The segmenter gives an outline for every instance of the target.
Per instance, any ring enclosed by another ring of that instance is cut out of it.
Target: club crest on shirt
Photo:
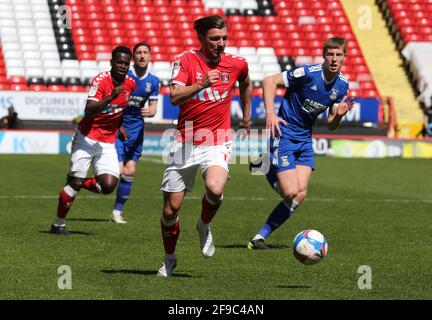
[[[220,75],[220,78],[222,82],[227,83],[229,82],[230,78],[230,74],[226,72],[222,72]]]
[[[145,92],[150,93],[152,88],[152,84],[150,82],[146,82],[145,88]]]
[[[331,90],[330,99],[332,100],[336,100],[338,94],[338,90],[337,89],[333,89]]]
[[[202,73],[200,72],[196,72],[196,80],[199,81],[202,79]]]

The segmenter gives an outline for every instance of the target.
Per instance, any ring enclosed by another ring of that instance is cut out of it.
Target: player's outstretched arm
[[[87,100],[86,106],[84,112],[85,116],[92,116],[98,113],[104,109],[108,103],[115,99],[121,92],[124,92],[124,88],[122,84],[119,86],[115,87],[112,93],[108,96],[98,101],[91,100]]]
[[[275,114],[274,102],[276,91],[278,85],[283,85],[284,83],[282,76],[282,73],[277,74],[265,77],[263,80],[263,96],[264,104],[266,111],[266,129],[269,130],[274,139],[276,131],[281,136],[281,131],[279,125],[279,123],[286,125],[286,122]]]
[[[174,105],[181,105],[185,103],[189,99],[195,95],[200,91],[210,86],[218,81],[220,75],[220,71],[216,70],[210,70],[205,76],[202,81],[188,86],[183,86],[175,84],[170,84],[170,102]]]
[[[240,98],[242,107],[243,115],[243,119],[239,125],[239,129],[245,129],[249,134],[250,130],[250,112],[251,106],[252,90],[253,90],[252,86],[252,82],[249,76],[249,74],[244,80],[240,81],[239,82],[239,86]]]
[[[330,107],[328,118],[327,120],[328,124],[328,129],[333,130],[337,129],[340,124],[343,117],[346,113],[354,107],[354,98],[352,97],[344,96],[344,97],[339,104],[334,104],[331,109]]]

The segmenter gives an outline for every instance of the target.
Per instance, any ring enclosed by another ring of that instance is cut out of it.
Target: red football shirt
[[[123,81],[124,92],[120,93],[116,98],[106,105],[102,111],[92,116],[85,116],[81,121],[78,126],[81,133],[96,141],[107,143],[115,143],[117,131],[121,124],[123,112],[128,103],[128,100],[132,92],[136,86],[136,82],[130,77],[126,76],[124,83]],[[99,101],[111,94],[115,87],[110,72],[106,71],[99,74],[92,81],[91,88],[88,96],[88,100]]]
[[[232,99],[233,89],[237,80],[244,80],[248,74],[248,64],[244,58],[224,53],[218,63],[214,65],[197,50],[186,51],[179,55],[174,63],[171,83],[186,86],[192,85],[201,81],[209,71],[215,69],[220,72],[220,79],[210,87],[203,89],[196,95],[180,106],[180,111],[177,128],[180,132],[182,141],[191,141],[193,136],[193,144],[201,144],[205,143],[210,145],[221,144],[232,139],[231,134],[230,108]]]

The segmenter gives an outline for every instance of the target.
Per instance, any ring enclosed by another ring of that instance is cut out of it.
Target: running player
[[[149,72],[148,67],[151,60],[151,50],[150,45],[144,42],[140,42],[134,46],[133,53],[134,64],[130,69],[128,74],[137,84],[127,107],[123,115],[122,129],[126,132],[119,132],[115,144],[117,151],[121,175],[120,181],[117,189],[117,193],[113,211],[110,220],[116,223],[124,224],[126,222],[122,215],[123,208],[130,194],[134,177],[136,170],[136,163],[141,155],[144,136],[144,117],[152,117],[156,114],[158,97],[160,84],[160,80],[154,75]],[[122,135],[127,135],[126,140]],[[148,106],[145,105],[148,100]]]
[[[127,106],[129,97],[136,86],[135,81],[127,75],[132,56],[130,50],[124,46],[119,46],[112,51],[111,70],[97,75],[93,80],[86,104],[84,117],[80,122],[73,137],[70,166],[65,187],[60,191],[56,218],[54,223],[51,227],[51,233],[61,235],[69,235],[65,225],[65,218],[76,196],[82,187],[94,193],[108,194],[115,190],[118,182],[119,168],[116,151],[114,145],[118,129],[121,123],[123,110]],[[94,177],[86,179],[89,166],[93,166]]]
[[[201,215],[196,225],[199,237],[201,251],[204,257],[212,257],[216,251],[210,228],[210,223],[221,205],[224,189],[228,176],[228,163],[231,151],[232,132],[230,118],[230,107],[235,83],[239,80],[241,101],[243,109],[243,120],[239,127],[250,130],[250,109],[252,86],[248,73],[248,65],[245,59],[224,53],[228,35],[226,23],[222,17],[215,15],[195,20],[194,25],[202,48],[184,52],[178,56],[174,64],[170,90],[171,103],[180,107],[177,129],[179,133],[174,140],[170,153],[171,157],[164,174],[161,188],[164,200],[161,228],[165,255],[157,276],[170,277],[177,262],[175,249],[180,230],[178,217],[186,192],[192,190],[196,171],[199,166],[207,190],[202,199]]]
[[[323,50],[324,63],[310,66],[302,66],[294,70],[266,77],[263,82],[263,94],[266,111],[266,127],[271,132],[270,147],[270,169],[266,176],[271,186],[283,199],[270,214],[266,222],[254,237],[248,243],[248,249],[265,249],[269,248],[264,242],[271,233],[282,225],[295,211],[306,196],[309,179],[314,168],[314,153],[312,145],[312,127],[317,116],[328,109],[328,126],[330,130],[335,130],[339,125],[343,116],[354,106],[353,98],[347,98],[348,82],[340,72],[345,59],[347,44],[346,40],[342,38],[330,38],[325,42]],[[287,89],[277,116],[275,113],[274,106],[275,91],[278,85],[284,85]]]

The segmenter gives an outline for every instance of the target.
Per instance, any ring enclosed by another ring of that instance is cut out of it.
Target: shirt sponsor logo
[[[303,104],[302,109],[307,112],[310,113],[314,113],[312,114],[318,115],[324,111],[329,107],[327,106],[311,100],[310,99],[306,99]]]

